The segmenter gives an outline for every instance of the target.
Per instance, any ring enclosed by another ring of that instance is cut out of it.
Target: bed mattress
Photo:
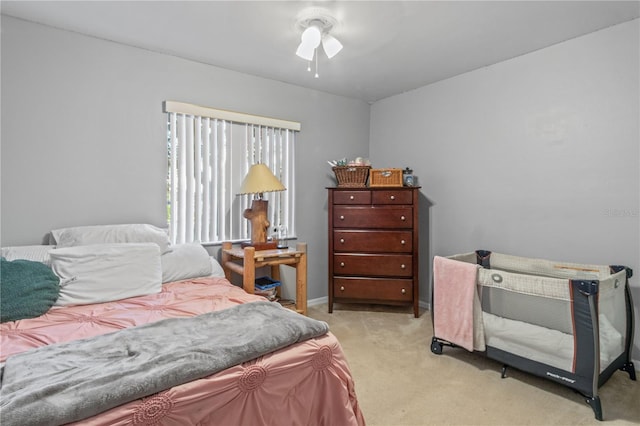
[[[352,425],[365,424],[356,399],[354,385],[343,351],[335,336],[329,333],[271,353],[204,378],[174,387],[149,397],[133,401],[77,423],[87,425],[131,425],[154,424],[166,425],[251,424],[311,424]],[[249,295],[223,278],[201,278],[165,284],[161,293],[105,303],[52,309],[40,317],[1,324],[0,361],[12,355],[45,345],[91,337],[168,318],[188,317],[245,303],[265,300],[261,296]]]

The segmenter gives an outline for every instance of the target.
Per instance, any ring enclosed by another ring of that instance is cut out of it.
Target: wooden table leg
[[[304,252],[300,257],[299,261],[296,265],[296,309],[300,311],[303,315],[307,315],[307,259],[306,255],[307,247],[307,243],[298,243],[296,246],[296,250]]]
[[[282,297],[282,284],[279,265],[272,265],[270,266],[271,274],[271,278],[275,281],[277,281],[281,283],[281,285],[276,288],[276,294],[279,299],[283,298]]]
[[[250,246],[244,248],[244,253],[243,266],[244,270],[243,279],[243,288],[247,293],[254,294],[255,292],[255,248]]]
[[[232,270],[226,267],[227,263],[231,261],[231,257],[223,250],[229,250],[233,247],[231,242],[223,242],[222,247],[222,253],[221,258],[222,264],[226,279],[231,282],[231,278]]]

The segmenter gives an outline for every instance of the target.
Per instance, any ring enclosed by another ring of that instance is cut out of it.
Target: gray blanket
[[[214,373],[300,341],[325,334],[328,330],[328,324],[301,315],[270,302],[254,302],[190,318],[169,319],[100,336],[68,343],[47,346],[9,357],[3,367],[0,394],[0,418],[3,426],[20,425],[56,425],[84,419],[117,406]]]

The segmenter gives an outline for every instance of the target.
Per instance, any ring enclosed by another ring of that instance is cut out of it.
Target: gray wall
[[[368,154],[369,105],[361,101],[332,95],[201,64],[2,16],[1,207],[1,241],[2,246],[41,243],[49,230],[67,226],[118,223],[149,223],[166,227],[166,131],[162,100],[177,100],[218,108],[299,121],[303,126],[296,146],[298,239],[308,243],[308,295],[311,300],[327,295],[327,252],[326,187],[334,184],[327,159]]]
[[[636,308],[636,329],[634,359],[640,359],[640,318],[637,307],[640,303],[640,234],[639,21],[635,20],[491,66],[377,102],[371,107],[370,154],[374,163],[412,166],[422,186],[423,219],[421,299],[426,301],[431,280],[430,266],[433,255],[448,255],[482,249],[508,254],[592,264],[622,264],[633,268],[636,274],[631,280]]]

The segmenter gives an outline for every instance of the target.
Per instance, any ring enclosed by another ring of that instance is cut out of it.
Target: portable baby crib
[[[479,250],[471,253],[434,258],[433,306],[432,313],[434,332],[431,347],[432,353],[441,354],[444,346],[459,346],[471,351],[482,351],[490,358],[503,363],[502,375],[504,379],[508,366],[546,378],[572,388],[584,395],[599,421],[603,419],[602,406],[597,390],[619,369],[627,372],[632,380],[637,380],[631,356],[633,338],[633,304],[628,282],[633,270],[623,266],[584,265],[512,256]]]

